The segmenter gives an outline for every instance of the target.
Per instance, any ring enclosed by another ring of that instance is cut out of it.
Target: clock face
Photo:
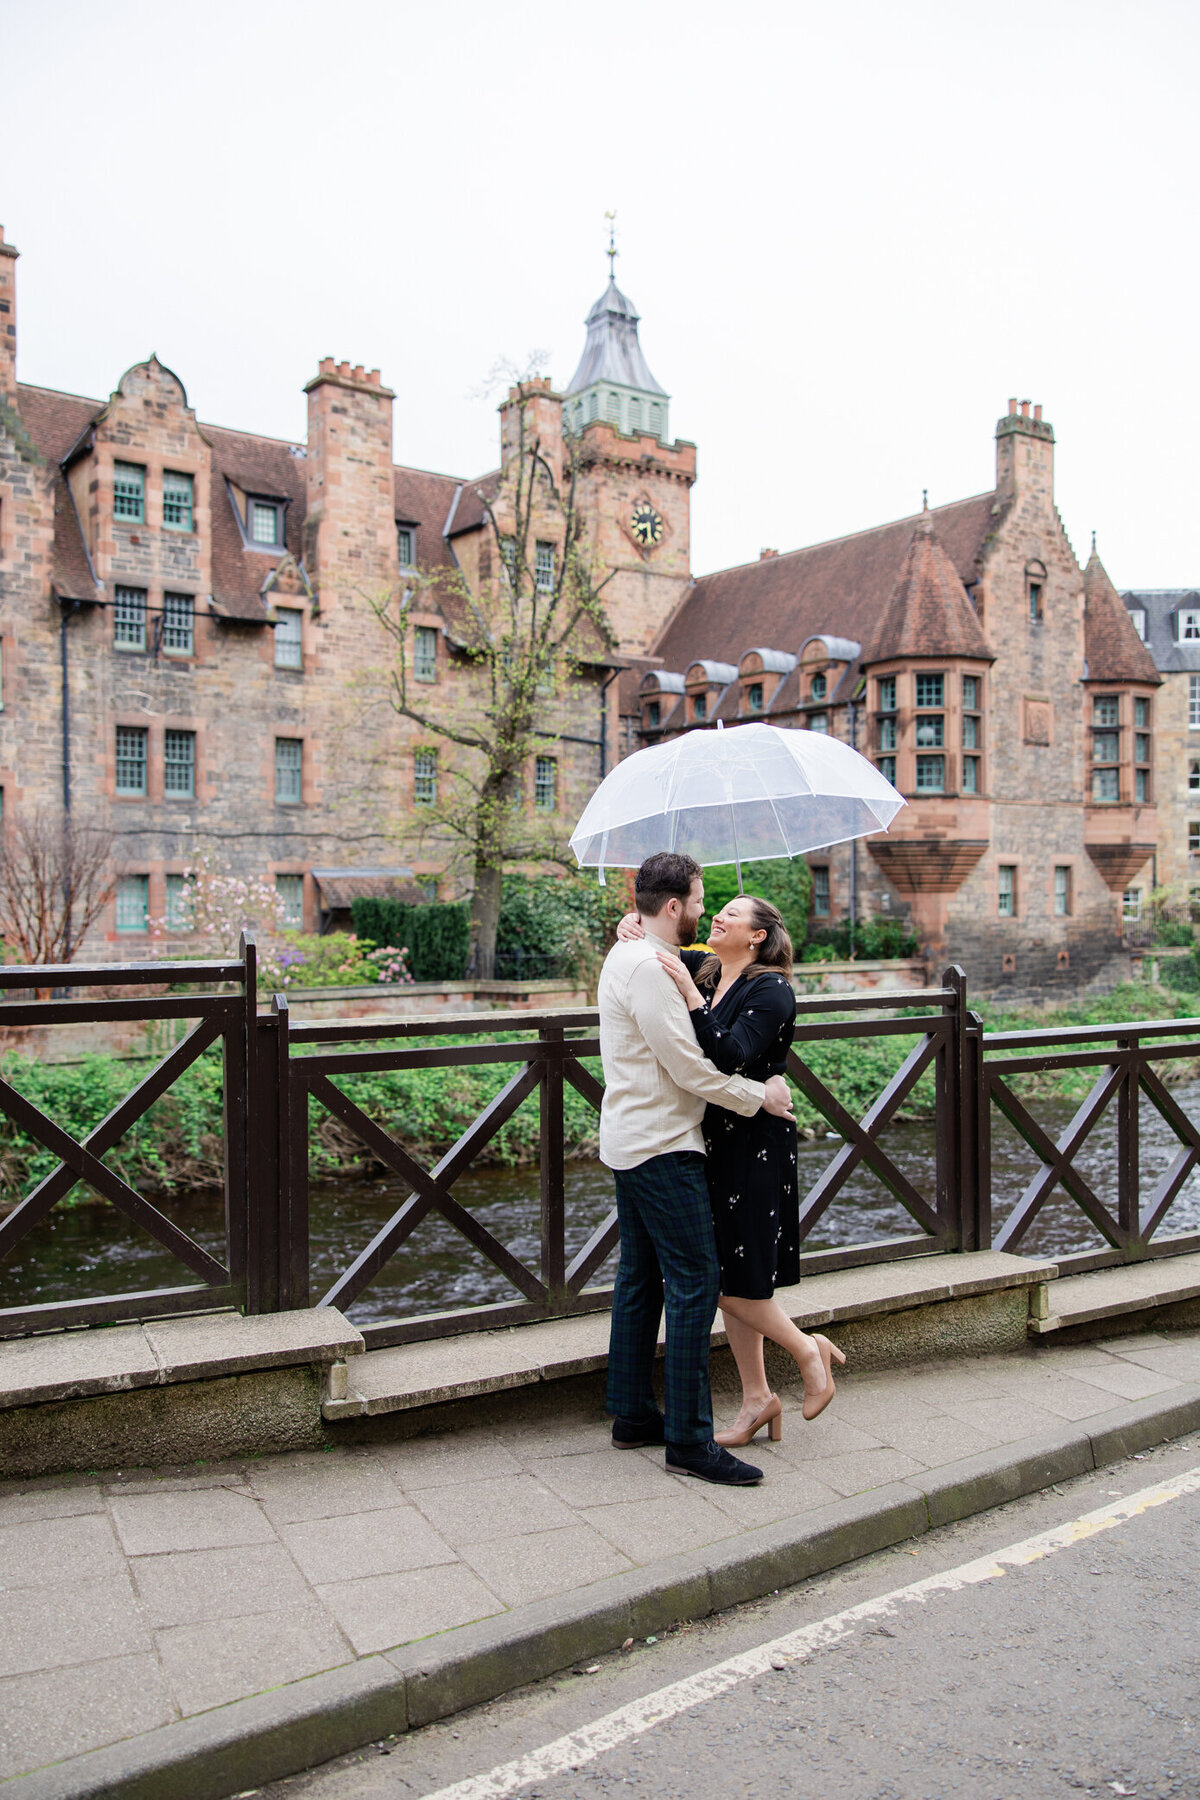
[[[657,545],[663,540],[664,524],[661,516],[649,502],[638,503],[633,512],[630,523],[632,534],[636,542],[643,548],[649,548]]]

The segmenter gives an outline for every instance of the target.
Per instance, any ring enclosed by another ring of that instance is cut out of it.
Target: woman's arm
[[[751,978],[745,990],[738,1016],[726,1027],[719,1025],[710,1011],[691,1011],[689,1015],[699,1044],[704,1053],[723,1073],[739,1073],[773,1046],[778,1039],[781,1027],[792,1014],[795,999],[786,980],[769,972]]]

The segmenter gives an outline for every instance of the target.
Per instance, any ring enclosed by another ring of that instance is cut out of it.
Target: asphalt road
[[[992,1578],[946,1587],[832,1629],[819,1623],[935,1575],[939,1576],[1200,1467],[1200,1437],[1193,1437],[965,1522],[749,1606],[599,1659],[598,1667],[535,1685],[479,1709],[261,1790],[265,1800],[400,1800],[470,1783],[452,1800],[485,1800],[481,1776],[618,1714],[603,1730],[611,1745],[573,1769],[551,1753],[532,1780],[498,1779],[491,1795],[567,1800],[620,1796],[826,1800],[1052,1800],[1132,1794],[1142,1800],[1200,1796],[1200,1490],[1182,1495]],[[625,1708],[682,1681],[684,1699],[707,1670],[805,1627],[818,1627],[805,1638],[805,1648],[642,1731],[629,1730]]]

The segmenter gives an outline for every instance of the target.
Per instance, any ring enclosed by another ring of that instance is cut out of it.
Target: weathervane
[[[610,261],[610,281],[615,281],[615,259],[618,253],[615,243],[615,226],[616,210],[605,211],[605,218],[609,223],[609,245],[606,252]]]

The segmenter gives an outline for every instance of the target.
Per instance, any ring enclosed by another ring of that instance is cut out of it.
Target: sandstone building
[[[877,761],[910,802],[888,835],[811,857],[819,916],[908,915],[933,966],[960,959],[978,989],[1037,991],[1117,974],[1123,910],[1200,850],[1200,819],[1170,811],[1171,850],[1160,846],[1159,806],[1188,804],[1168,764],[1196,730],[1195,794],[1200,800],[1200,599],[1194,608],[1195,676],[1158,655],[1156,618],[1190,613],[1179,597],[1117,595],[1096,554],[1081,568],[1053,503],[1054,434],[1039,408],[1013,401],[997,426],[995,488],[871,530],[698,578],[691,575],[690,510],[696,447],[668,437],[670,402],[642,355],[636,311],[612,278],[588,316],[583,358],[562,394],[541,378],[515,388],[500,409],[500,467],[474,480],[395,466],[391,451],[391,393],[377,371],[324,359],[308,384],[307,440],[292,444],[198,422],[178,377],[153,357],[126,372],[106,402],[18,384],[16,372],[16,252],[0,239],[0,787],[8,819],[27,808],[108,818],[119,834],[120,880],[100,933],[109,954],[139,954],[151,919],[172,919],[173,897],[198,850],[276,883],[295,922],[317,930],[373,884],[405,877],[445,896],[461,879],[437,834],[406,836],[446,776],[446,746],[391,707],[390,649],[371,604],[385,593],[418,592],[405,626],[409,675],[433,691],[471,680],[460,620],[437,584],[440,571],[477,595],[501,582],[516,469],[531,433],[549,475],[575,484],[579,528],[603,585],[608,631],[587,635],[561,688],[547,693],[545,751],[531,758],[515,801],[564,842],[589,793],[615,757],[683,730],[754,718],[840,734]],[[554,507],[532,521],[536,584],[552,583],[567,549]]]

